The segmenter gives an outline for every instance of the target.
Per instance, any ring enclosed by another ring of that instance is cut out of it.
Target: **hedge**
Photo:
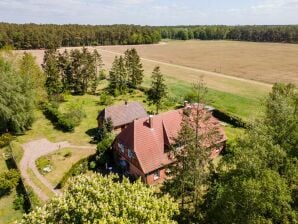
[[[88,156],[90,157],[84,158],[80,160],[74,164],[72,166],[69,170],[63,177],[59,183],[57,184],[56,188],[59,189],[63,188],[68,180],[70,178],[86,172],[88,169],[89,171],[89,164],[91,161],[95,161],[96,154],[92,155]]]
[[[79,119],[74,120],[72,114],[63,114],[58,111],[58,107],[55,106],[51,104],[46,104],[44,105],[44,109],[43,111],[45,116],[59,129],[66,132],[70,132],[74,131],[75,126],[76,126],[80,123],[80,119],[78,120]]]
[[[217,109],[214,109],[212,113],[214,114],[212,115],[221,121],[225,122],[232,125],[236,127],[247,128],[249,126],[247,122],[246,122],[241,118],[234,115],[232,115],[226,112],[221,111]]]

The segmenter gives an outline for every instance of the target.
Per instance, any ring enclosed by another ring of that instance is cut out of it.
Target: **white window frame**
[[[155,182],[157,180],[160,179],[160,170],[155,171],[153,174],[153,178]]]

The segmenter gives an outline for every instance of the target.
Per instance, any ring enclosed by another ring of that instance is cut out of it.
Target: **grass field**
[[[40,161],[49,161],[52,171],[44,175],[51,183],[55,186],[59,183],[65,174],[72,166],[74,164],[80,160],[80,159],[85,158],[95,153],[95,150],[89,149],[82,149],[64,148],[66,149],[62,149],[57,152],[41,157],[36,161],[36,165],[37,164],[43,163]]]
[[[0,223],[3,224],[8,224],[12,223],[16,220],[21,218],[23,213],[19,210],[15,210],[13,207],[13,202],[16,196],[16,191],[15,189],[8,195],[4,196],[0,198]],[[4,148],[0,148],[0,172],[3,172],[8,170],[4,159],[2,156],[2,154],[4,150]]]

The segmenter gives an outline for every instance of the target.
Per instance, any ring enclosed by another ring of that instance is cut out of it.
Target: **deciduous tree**
[[[125,178],[122,183],[117,182],[117,176],[111,175],[104,177],[98,174],[90,174],[76,177],[70,181],[68,187],[63,196],[53,199],[43,207],[35,210],[29,214],[24,216],[19,224],[60,223],[120,223],[132,224],[137,223],[146,223],[150,224],[157,223],[175,223],[171,218],[178,213],[178,207],[168,195],[159,197],[154,193],[154,189],[146,186],[139,181],[131,183]]]

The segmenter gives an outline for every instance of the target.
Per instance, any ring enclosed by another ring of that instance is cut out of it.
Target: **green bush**
[[[85,114],[81,108],[82,107],[73,106],[75,107],[70,108],[70,112],[66,113],[60,113],[58,109],[60,105],[51,104],[48,104],[44,105],[44,113],[47,118],[55,125],[55,127],[61,130],[66,132],[70,132],[74,131],[74,128],[79,125],[83,117],[85,117]]]
[[[8,145],[13,139],[13,136],[11,134],[7,133],[6,133],[0,136],[0,148],[1,148]]]
[[[60,115],[58,119],[58,122],[56,124],[60,130],[61,129],[62,131],[69,132],[73,132],[76,125],[76,122],[71,118],[73,117],[69,117],[66,113],[65,115]]]
[[[36,165],[40,173],[44,174],[45,172],[43,170],[45,167],[50,166],[51,166],[51,162],[49,158],[50,157],[40,157],[40,158],[36,160]]]
[[[16,187],[19,181],[20,177],[20,176],[17,170],[13,169],[12,169],[8,171],[4,171],[4,172],[0,174],[0,196],[6,195],[6,194],[10,193],[12,189]]]
[[[106,106],[111,105],[113,101],[113,97],[108,94],[104,92],[103,92],[100,96],[99,104],[102,105]]]

